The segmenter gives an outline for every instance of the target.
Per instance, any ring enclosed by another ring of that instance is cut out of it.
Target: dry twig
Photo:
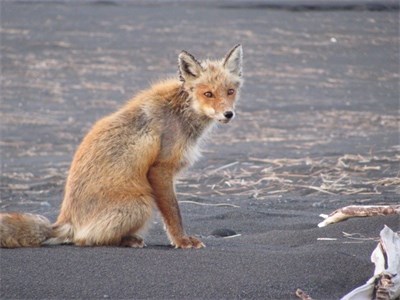
[[[223,196],[234,194],[238,196],[262,199],[266,199],[273,194],[280,196],[285,193],[300,192],[304,194],[319,193],[331,195],[375,195],[385,193],[398,193],[400,189],[400,174],[397,167],[400,163],[400,158],[396,149],[392,148],[372,155],[358,155],[348,154],[334,157],[314,158],[309,157],[299,158],[272,158],[250,157],[244,161],[236,161],[217,167],[211,165],[202,172],[189,173],[183,178],[179,179],[181,194],[186,194],[206,196],[217,194]],[[198,187],[203,186],[202,181],[211,189],[205,190]]]
[[[185,201],[179,201],[179,203],[185,203],[198,205],[203,206],[207,206],[224,207],[228,207],[239,208],[241,207],[236,205],[225,203],[216,203],[218,204],[203,203],[194,201],[190,201],[189,200]]]

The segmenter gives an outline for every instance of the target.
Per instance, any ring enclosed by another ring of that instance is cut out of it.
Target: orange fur
[[[233,116],[235,102],[241,83],[242,48],[238,45],[230,51],[224,60],[199,62],[187,52],[182,52],[179,57],[180,75],[181,81],[174,79],[163,81],[140,93],[119,110],[97,122],[82,141],[75,154],[68,176],[64,198],[59,216],[50,233],[46,235],[44,243],[48,244],[71,243],[82,246],[109,245],[139,247],[145,246],[143,240],[138,234],[145,226],[151,215],[154,205],[158,208],[163,218],[170,241],[177,248],[200,248],[204,246],[200,239],[185,234],[175,191],[174,182],[177,175],[182,169],[193,163],[198,155],[197,145],[206,132],[217,121],[227,123]],[[11,223],[19,224],[24,228],[23,215],[15,214],[3,222],[4,217],[0,217],[0,225],[6,227]],[[30,246],[42,244],[43,240],[38,241]],[[8,243],[2,242],[1,247],[7,247]],[[23,242],[19,246],[27,246]]]

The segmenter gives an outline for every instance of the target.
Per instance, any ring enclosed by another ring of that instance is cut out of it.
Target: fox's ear
[[[232,73],[238,75],[239,77],[242,76],[242,68],[243,52],[241,44],[237,45],[231,49],[225,57],[223,64],[224,67]]]
[[[200,76],[203,69],[201,65],[194,57],[194,56],[189,53],[185,51],[182,51],[179,55],[178,64],[179,62],[179,73],[181,81],[184,81],[194,79]]]

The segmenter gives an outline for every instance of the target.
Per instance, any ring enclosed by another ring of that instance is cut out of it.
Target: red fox
[[[205,246],[200,239],[185,233],[175,191],[174,181],[179,172],[193,163],[199,156],[198,144],[216,122],[227,123],[235,117],[234,107],[242,84],[242,45],[237,45],[221,60],[211,60],[199,61],[189,53],[183,50],[179,55],[179,78],[162,81],[141,92],[116,112],[98,121],[84,138],[76,152],[71,165],[65,188],[65,194],[56,223],[52,224],[43,216],[19,213],[0,213],[0,246],[7,248],[39,246],[43,244],[72,244],[80,246],[98,246],[102,245],[136,247],[145,247],[143,238],[139,234],[151,216],[155,205],[160,212],[171,244],[177,248],[201,248]]]

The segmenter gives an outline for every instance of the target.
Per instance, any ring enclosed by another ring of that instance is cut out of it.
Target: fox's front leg
[[[173,178],[173,173],[168,167],[159,165],[151,168],[148,174],[148,178],[153,190],[157,206],[160,211],[164,221],[168,235],[173,245],[177,248],[201,248],[206,246],[198,239],[192,236],[187,236],[183,228],[182,220],[175,192]]]

